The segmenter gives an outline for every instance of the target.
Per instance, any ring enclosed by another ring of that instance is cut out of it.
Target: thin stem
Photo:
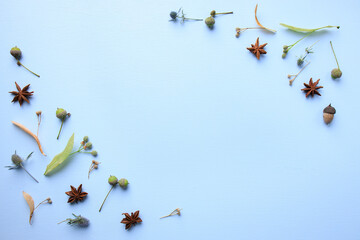
[[[89,180],[90,172],[94,169],[94,165],[95,164],[91,163],[88,174],[88,178]]]
[[[314,32],[315,31],[311,32],[307,34],[303,37],[297,41],[293,44],[289,46],[288,51],[299,42]]]
[[[63,126],[63,124],[65,120],[66,119],[62,119],[62,121],[60,129],[58,134],[57,139],[59,139],[59,136]]]
[[[199,19],[191,18],[181,17],[183,21],[188,20],[201,21],[203,21],[203,19]]]
[[[233,14],[233,12],[225,12],[221,13],[215,13],[215,15],[226,14]]]
[[[108,196],[113,189],[116,185],[115,183],[114,185],[112,185],[111,189],[110,189],[105,198],[99,210],[100,213],[101,211],[103,206]]]
[[[333,48],[332,42],[330,40],[330,43],[334,56],[335,57],[338,68],[340,71],[340,69],[337,58],[335,52]]]
[[[67,221],[72,220],[69,218],[67,219],[66,219],[56,224],[60,224]]]
[[[37,179],[32,176],[23,166],[24,165],[20,164],[21,168],[25,170],[27,172],[25,173],[29,173],[27,174],[32,177],[37,183],[39,183]]]
[[[180,217],[180,211],[183,209],[178,208],[176,209],[172,212],[169,214],[165,216],[159,218],[161,219],[171,216],[175,215],[179,215]]]
[[[37,74],[33,72],[22,64],[19,60],[18,63],[17,61],[18,65],[20,65],[30,72],[36,76],[40,78],[40,75]]]
[[[38,125],[37,132],[37,136],[38,138],[40,124],[41,122],[41,115],[38,115]]]
[[[37,205],[34,210],[36,209],[42,204],[47,201],[49,200],[47,199],[44,200]]]

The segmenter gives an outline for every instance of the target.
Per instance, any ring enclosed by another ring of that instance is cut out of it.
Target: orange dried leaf
[[[264,29],[265,29],[274,33],[277,31],[275,30],[264,27],[258,20],[257,15],[257,11],[258,3],[255,8],[255,19],[258,25]]]
[[[34,205],[34,201],[32,197],[27,193],[23,191],[23,196],[27,203],[30,209],[29,225],[30,223],[31,225],[31,220],[35,209]]]
[[[42,147],[38,138],[35,134],[34,134],[27,128],[23,125],[14,121],[12,121],[13,124],[21,129],[28,134],[34,138],[38,145],[40,151],[45,157],[46,155],[43,151]]]

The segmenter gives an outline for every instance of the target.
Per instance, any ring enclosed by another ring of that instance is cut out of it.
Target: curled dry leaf
[[[35,209],[34,205],[34,201],[32,197],[27,193],[23,191],[23,196],[27,203],[30,209],[29,225],[30,223],[31,225],[31,220]]]
[[[14,121],[12,121],[13,124],[18,127],[25,132],[35,139],[36,143],[37,142],[39,149],[42,154],[42,155],[46,156],[47,155],[43,152],[42,147],[40,143],[39,138],[34,134],[27,128],[23,125]]]
[[[255,8],[255,19],[258,25],[264,29],[265,29],[271,32],[276,33],[276,30],[271,29],[264,27],[258,20],[257,15],[257,11],[258,3]]]

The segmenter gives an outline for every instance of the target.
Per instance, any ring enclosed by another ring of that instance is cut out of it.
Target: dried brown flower
[[[300,90],[307,92],[306,94],[306,98],[307,97],[311,94],[313,98],[314,94],[316,94],[320,96],[321,96],[321,95],[317,90],[324,87],[322,86],[317,86],[318,82],[319,84],[320,79],[319,79],[315,82],[314,83],[311,77],[309,83],[309,84],[304,83],[304,86],[307,87]]]
[[[259,36],[256,41],[255,45],[251,44],[252,47],[248,48],[247,49],[255,55],[257,59],[260,59],[260,54],[266,54],[267,52],[263,49],[267,44],[267,43],[260,45],[259,44]]]
[[[70,196],[68,200],[68,203],[73,203],[73,202],[77,203],[79,201],[83,201],[83,199],[89,194],[86,192],[82,192],[82,184],[80,184],[80,185],[77,189],[74,187],[70,185],[71,189],[71,191],[65,192],[68,196]]]
[[[124,216],[125,214],[125,218],[122,219],[121,223],[125,224],[125,229],[130,229],[132,226],[137,224],[138,223],[142,222],[142,220],[139,216],[139,210],[135,212],[130,215],[127,213],[123,213]]]
[[[15,96],[12,101],[13,102],[14,102],[18,101],[21,107],[22,105],[23,101],[27,101],[25,102],[30,103],[29,99],[28,98],[33,95],[34,91],[30,92],[27,91],[30,85],[31,84],[26,85],[23,89],[15,82],[16,87],[18,91],[12,91],[8,93],[10,93],[15,95]]]

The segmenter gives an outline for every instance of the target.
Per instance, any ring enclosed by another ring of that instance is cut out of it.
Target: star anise
[[[68,203],[73,203],[73,202],[77,203],[79,201],[83,201],[83,199],[89,194],[86,192],[82,192],[82,184],[80,184],[80,185],[77,189],[74,187],[70,185],[71,189],[71,191],[65,192],[68,196],[70,196],[68,200]]]
[[[122,219],[121,223],[126,224],[125,227],[125,229],[129,229],[134,225],[138,223],[142,222],[142,220],[139,216],[139,210],[135,212],[130,215],[127,213],[123,213],[124,216],[125,214],[125,218]]]
[[[319,84],[320,79],[319,79],[315,82],[314,83],[311,77],[309,83],[309,84],[304,83],[304,86],[307,87],[300,90],[308,92],[306,93],[306,97],[307,97],[311,94],[313,98],[314,94],[316,94],[320,96],[322,95],[316,90],[324,87],[322,86],[317,86],[318,82]]]
[[[259,46],[259,36],[256,41],[255,45],[251,44],[252,47],[246,48],[255,55],[257,59],[260,59],[260,54],[265,54],[267,53],[263,48],[268,44],[266,43]]]
[[[21,107],[24,100],[29,103],[30,103],[28,98],[33,95],[34,91],[30,92],[27,91],[30,85],[31,84],[29,84],[22,89],[21,88],[15,81],[15,84],[18,91],[12,91],[8,93],[10,93],[15,95],[15,96],[12,101],[13,102],[14,102],[18,101]]]

